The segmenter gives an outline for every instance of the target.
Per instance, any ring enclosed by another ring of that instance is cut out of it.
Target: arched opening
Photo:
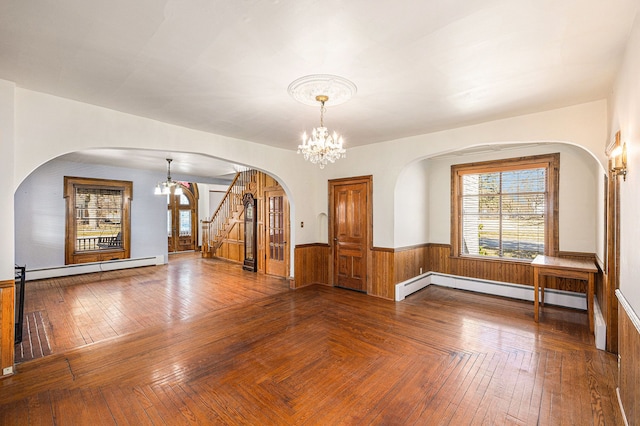
[[[120,287],[108,290],[100,284],[104,272],[120,268],[120,260],[91,261],[82,265],[69,266],[64,263],[65,222],[64,176],[80,176],[101,179],[118,179],[132,182],[130,260],[132,266],[160,265],[169,263],[168,253],[197,250],[199,242],[200,221],[216,207],[208,193],[213,188],[224,188],[235,173],[234,165],[202,154],[171,153],[139,150],[102,150],[98,149],[64,155],[42,164],[21,182],[14,195],[16,244],[16,262],[26,266],[28,281],[52,279],[64,287],[64,302],[60,291],[56,305],[45,302],[52,294],[37,300],[26,311],[42,333],[62,332],[66,337],[49,335],[51,343],[59,346],[40,350],[40,356],[98,341],[126,332],[139,331],[135,327],[153,324],[155,315],[159,318],[189,316],[243,300],[250,300],[261,292],[265,294],[289,288],[288,281],[259,276],[251,285],[231,279],[220,285],[235,296],[208,299],[201,295],[214,286],[197,288],[182,284],[196,278],[198,274],[177,255],[170,258],[175,268],[125,269],[115,272],[124,279]],[[147,305],[145,300],[138,300],[139,307],[131,308],[130,304],[148,290],[132,289],[155,269],[179,271],[172,276],[160,276],[148,281],[148,288],[155,297],[183,292],[178,296]],[[173,156],[173,174],[183,189],[183,196],[160,196],[153,194],[157,183],[166,177],[166,156]],[[136,322],[102,316],[127,307],[145,316]],[[203,281],[212,277],[209,262],[201,260],[199,253],[195,252],[187,258],[196,261]],[[54,313],[48,314],[48,308],[58,309],[57,314],[65,314],[70,321],[55,324]],[[241,270],[241,266],[216,262],[223,270],[220,274]],[[176,229],[175,244],[170,244],[169,223]],[[71,325],[91,324],[92,331]],[[32,336],[46,344],[45,335]],[[279,184],[280,194],[286,197],[286,189]],[[235,291],[232,286],[243,286]]]

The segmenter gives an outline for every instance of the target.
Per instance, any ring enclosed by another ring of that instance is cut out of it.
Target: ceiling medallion
[[[316,74],[302,77],[297,79],[290,84],[288,88],[288,93],[296,100],[306,105],[313,106],[317,106],[317,96],[326,96],[330,99],[326,102],[326,106],[332,106],[339,105],[349,100],[357,91],[356,85],[350,81],[340,76],[324,74]]]
[[[294,99],[306,105],[316,105],[320,102],[320,127],[314,128],[308,138],[305,132],[302,138],[303,143],[298,146],[298,153],[302,153],[305,159],[324,168],[326,164],[335,162],[338,158],[345,158],[347,152],[343,147],[343,138],[336,133],[330,134],[328,130],[324,125],[324,114],[326,110],[325,105],[339,105],[349,100],[357,91],[356,85],[344,78],[332,75],[309,75],[296,80],[289,85],[288,92]]]

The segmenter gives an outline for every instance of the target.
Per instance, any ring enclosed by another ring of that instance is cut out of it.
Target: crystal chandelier
[[[328,162],[334,163],[338,159],[346,157],[346,151],[343,147],[343,138],[334,131],[331,136],[328,130],[324,125],[325,102],[329,100],[327,95],[317,95],[315,99],[321,103],[320,126],[312,130],[311,137],[307,137],[306,131],[303,135],[302,139],[303,143],[298,146],[298,153],[303,153],[304,159],[319,165],[322,170]]]
[[[154,193],[156,195],[168,195],[171,193],[171,189],[175,188],[173,193],[176,195],[182,195],[182,188],[178,181],[174,181],[171,177],[170,166],[173,159],[166,159],[167,163],[167,180],[163,182],[160,182],[156,185]]]
[[[309,138],[305,132],[302,138],[302,144],[298,145],[298,153],[303,154],[304,159],[318,165],[322,169],[329,163],[333,163],[338,159],[346,157],[346,151],[343,146],[343,138],[333,131],[332,135],[324,124],[324,114],[326,110],[325,104],[338,105],[347,101],[356,93],[357,88],[351,81],[335,75],[321,74],[302,77],[291,83],[288,89],[290,95],[296,100],[306,105],[316,106],[319,101],[321,106],[320,115],[320,126],[313,129]]]

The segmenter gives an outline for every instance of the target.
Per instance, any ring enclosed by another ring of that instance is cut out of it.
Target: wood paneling
[[[14,346],[15,300],[15,283],[12,279],[5,281],[0,281],[0,370],[0,376],[2,375],[5,368],[12,367],[14,362]]]
[[[327,244],[313,244],[297,245],[294,252],[295,258],[295,279],[293,283],[293,288],[299,288],[315,283],[320,284],[329,285],[329,276],[330,246]]]
[[[394,250],[395,256],[394,263],[395,267],[394,276],[394,280],[398,283],[414,277],[420,274],[422,268],[422,272],[428,272],[428,266],[429,262],[428,255],[428,244],[408,247]]]
[[[394,297],[394,291],[395,280],[394,276],[395,264],[394,265],[395,254],[392,249],[375,248],[375,246],[372,251],[372,274],[370,288],[368,294],[374,296],[392,300]]]
[[[629,425],[640,425],[640,331],[633,322],[630,315],[635,316],[636,321],[640,323],[637,316],[632,311],[628,312],[624,305],[618,302],[619,322],[618,320],[619,352],[620,360],[619,369],[619,388],[620,398],[625,411],[626,417]]]
[[[620,184],[620,177],[611,172],[615,160],[610,158],[608,166],[609,174],[607,190],[607,200],[606,204],[607,208],[606,223],[607,227],[606,240],[606,250],[607,264],[606,278],[603,282],[604,286],[603,297],[599,302],[607,325],[606,332],[606,349],[611,352],[616,353],[618,349],[618,304],[616,299],[615,292],[620,286],[620,205],[621,201]],[[618,130],[614,141],[613,148],[620,145],[620,133]]]
[[[267,273],[266,252],[269,243],[267,234],[269,231],[267,227],[268,213],[268,193],[274,191],[281,191],[286,207],[286,212],[283,218],[284,222],[283,226],[285,230],[284,247],[285,256],[284,263],[278,271],[269,270],[269,273],[277,276],[288,277],[290,268],[289,249],[290,239],[289,235],[290,221],[287,197],[282,187],[273,177],[261,172],[256,172],[253,179],[249,184],[249,190],[257,200],[257,268],[259,272]],[[240,213],[235,213],[227,239],[223,243],[213,254],[203,250],[203,257],[207,258],[216,257],[240,263],[244,262],[244,211]]]
[[[395,296],[395,285],[420,274],[421,267],[423,273],[429,271],[428,244],[395,249],[374,247],[372,251],[373,266],[372,283],[369,294],[386,299],[393,300]]]
[[[491,259],[483,259],[451,256],[451,246],[446,244],[425,244],[416,246],[395,249],[374,247],[372,251],[373,267],[370,295],[390,299],[394,298],[396,284],[419,275],[421,267],[424,274],[429,271],[459,276],[533,286],[533,271],[529,262],[507,261]],[[546,288],[586,293],[584,281],[562,278],[548,278]],[[595,259],[595,255],[590,253],[558,252],[559,257],[582,259]],[[602,273],[597,273],[596,280],[602,280]]]

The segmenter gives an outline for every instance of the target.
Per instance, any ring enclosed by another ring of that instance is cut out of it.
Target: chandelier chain
[[[323,101],[321,101],[321,110],[320,123],[320,127],[324,128],[324,114],[326,110],[325,106],[325,102]]]

